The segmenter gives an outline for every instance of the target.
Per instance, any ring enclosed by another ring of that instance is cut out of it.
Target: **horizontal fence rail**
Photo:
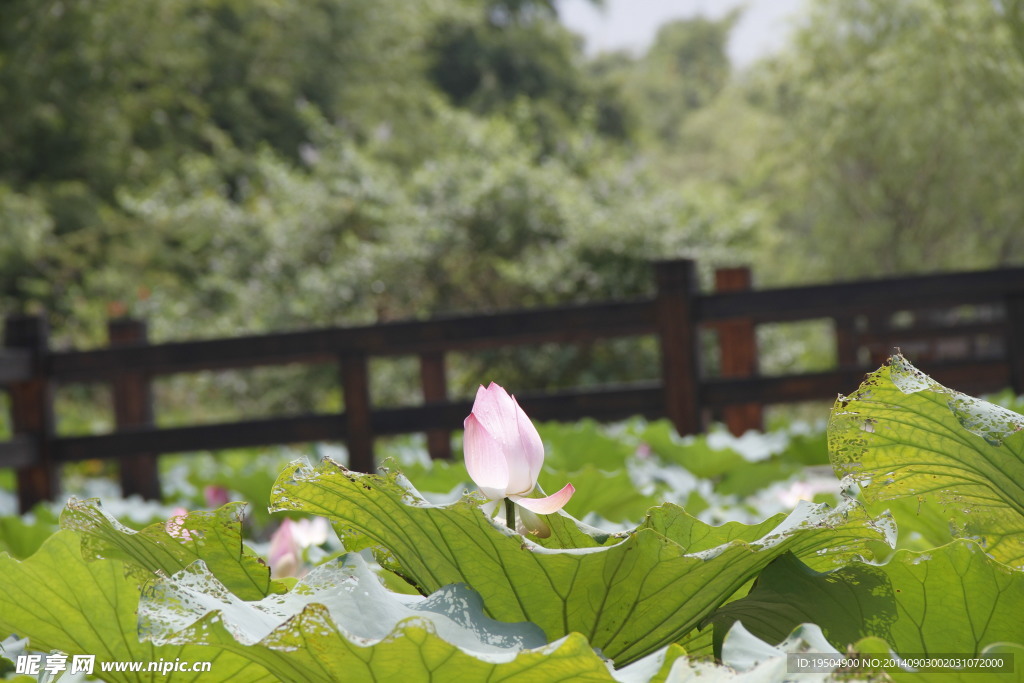
[[[445,354],[544,343],[575,345],[622,337],[656,337],[661,355],[660,380],[538,394],[516,388],[517,398],[534,420],[571,421],[587,417],[609,422],[637,415],[652,419],[668,417],[681,434],[700,432],[712,415],[736,433],[761,426],[763,405],[828,399],[855,388],[880,357],[900,345],[914,348],[925,370],[943,384],[978,393],[1010,387],[1024,393],[1024,267],[802,287],[753,290],[748,268],[721,269],[715,273],[715,292],[699,292],[694,261],[680,260],[653,264],[657,295],[649,299],[579,305],[208,340],[150,344],[143,321],[122,319],[109,322],[110,346],[96,350],[56,351],[49,348],[47,322],[41,317],[15,316],[7,318],[0,356],[0,385],[9,395],[13,438],[0,444],[0,467],[16,468],[21,509],[57,495],[59,464],[99,458],[119,460],[123,493],[160,497],[156,458],[165,453],[324,441],[345,441],[352,469],[373,469],[373,445],[375,437],[424,432],[432,458],[451,458],[451,432],[460,429],[472,402],[448,398]],[[337,365],[345,410],[339,413],[274,417],[217,424],[156,427],[150,381],[161,375],[295,363]],[[831,320],[835,334],[837,367],[826,371],[778,376],[760,374],[756,326],[814,319]],[[112,387],[115,429],[111,433],[85,436],[56,436],[52,392],[60,384],[103,381]],[[423,400],[422,405],[377,408],[369,395],[371,357],[418,356]],[[716,375],[709,373],[702,352],[702,329],[714,331],[719,355]],[[975,317],[961,315],[962,307],[975,307]]]
[[[784,322],[817,318],[832,318],[840,314],[850,315],[938,307],[946,308],[968,304],[998,303],[1015,291],[1019,295],[1024,268],[1014,268],[988,271],[959,273],[764,290],[708,294],[696,297],[696,320],[703,322],[733,318],[745,318],[757,323]]]
[[[52,379],[62,382],[105,381],[118,372],[144,372],[155,375],[272,365],[334,361],[340,354],[355,353],[384,357],[439,352],[479,350],[504,346],[556,342],[569,344],[619,336],[649,334],[655,331],[656,321],[653,303],[645,301],[550,308],[542,310],[498,313],[490,315],[441,318],[425,321],[392,322],[379,325],[248,336],[234,338],[55,353],[48,356],[47,373]]]

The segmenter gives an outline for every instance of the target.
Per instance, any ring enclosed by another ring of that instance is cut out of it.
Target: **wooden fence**
[[[84,351],[55,351],[48,348],[47,322],[41,317],[8,317],[0,357],[0,385],[9,392],[13,438],[0,444],[0,467],[16,468],[21,509],[56,495],[58,464],[96,458],[118,459],[124,493],[160,497],[156,458],[162,453],[319,441],[345,441],[353,470],[372,470],[374,437],[417,432],[427,432],[430,455],[439,458],[451,457],[450,431],[460,429],[472,402],[448,399],[445,363],[447,353],[543,343],[582,344],[615,337],[656,336],[661,352],[660,380],[534,395],[520,387],[511,388],[534,420],[620,419],[635,415],[670,418],[681,435],[700,432],[709,413],[722,418],[734,433],[760,426],[763,405],[827,399],[852,390],[893,346],[904,346],[938,380],[967,392],[986,392],[1008,387],[1024,393],[1024,268],[751,291],[749,269],[723,269],[716,273],[716,292],[701,294],[693,261],[679,260],[655,263],[656,296],[646,299],[201,341],[147,344],[145,324],[131,319],[110,322],[108,348]],[[324,361],[337,363],[345,410],[341,413],[290,416],[217,424],[156,428],[150,382],[156,375]],[[758,374],[756,325],[827,318],[835,329],[837,368],[824,372],[769,377]],[[112,385],[116,428],[112,433],[87,436],[56,436],[52,392],[59,383],[102,382]],[[419,357],[423,404],[403,407],[375,408],[370,396],[369,358],[410,355]],[[715,330],[720,357],[717,376],[701,375],[701,329]]]

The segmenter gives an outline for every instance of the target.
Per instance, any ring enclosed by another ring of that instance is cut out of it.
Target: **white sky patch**
[[[701,15],[718,19],[736,7],[747,6],[733,32],[727,50],[735,67],[744,68],[759,59],[775,52],[786,44],[793,18],[799,15],[803,0],[688,0],[606,0],[604,9],[596,8],[587,0],[560,0],[558,7],[562,22],[569,28],[585,37],[587,54],[593,55],[603,52],[626,50],[640,55],[649,47],[661,25],[667,22]]]

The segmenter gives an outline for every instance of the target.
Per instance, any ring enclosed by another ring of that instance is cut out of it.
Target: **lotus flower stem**
[[[509,529],[515,531],[516,527],[515,514],[515,504],[511,499],[506,497],[504,500],[506,519],[506,524]]]

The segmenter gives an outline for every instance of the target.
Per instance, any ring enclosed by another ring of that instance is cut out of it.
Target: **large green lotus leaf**
[[[347,548],[371,545],[386,549],[377,560],[397,570],[427,594],[449,583],[466,583],[481,594],[491,616],[502,621],[533,621],[553,640],[577,631],[620,666],[646,656],[688,634],[701,620],[776,557],[789,550],[801,556],[855,552],[865,540],[884,537],[884,530],[873,525],[856,504],[833,510],[811,505],[803,506],[757,539],[743,539],[744,534],[729,526],[716,547],[710,540],[715,532],[680,534],[687,543],[696,535],[704,538],[694,552],[660,531],[687,525],[662,523],[642,525],[614,544],[570,549],[545,548],[498,525],[480,512],[478,500],[469,497],[449,506],[431,506],[397,483],[395,477],[353,473],[327,460],[315,469],[296,463],[281,474],[271,499],[276,510],[301,510],[332,519]],[[668,516],[686,514],[676,507]]]
[[[531,623],[506,624],[486,618],[479,595],[462,585],[446,586],[425,599],[390,593],[380,586],[358,555],[347,554],[333,564],[317,567],[286,595],[274,595],[257,602],[244,602],[227,592],[199,561],[171,578],[158,580],[140,603],[140,631],[157,643],[212,643],[259,662],[284,680],[389,680],[400,677],[411,680],[447,680],[459,677],[469,680],[578,680],[665,683],[675,662],[688,653],[675,644],[612,673],[578,633],[546,645],[541,630]]]
[[[199,559],[206,563],[227,588],[243,599],[258,599],[279,588],[271,582],[269,567],[241,541],[241,523],[245,503],[230,503],[212,512],[192,512],[164,523],[156,523],[138,532],[127,528],[103,510],[96,499],[81,501],[71,499],[60,516],[61,527],[77,531],[82,539],[82,553],[88,558],[122,559],[134,570],[133,574],[143,582],[151,579],[154,573],[173,574]]]
[[[158,579],[144,591],[139,607],[139,634],[156,642],[172,642],[175,634],[212,612],[218,612],[220,621],[236,640],[246,645],[256,644],[286,620],[299,615],[305,608],[314,603],[326,607],[334,623],[351,639],[358,641],[380,640],[388,636],[400,621],[416,617],[431,622],[431,629],[441,638],[467,651],[498,654],[543,646],[548,642],[540,628],[529,622],[513,624],[495,621],[483,615],[483,602],[477,594],[461,583],[445,586],[427,598],[391,592],[382,586],[364,560],[357,554],[349,553],[319,566],[295,584],[288,593],[271,595],[258,601],[245,601],[228,591],[200,560],[171,577]]]
[[[82,555],[80,538],[75,532],[64,530],[52,535],[35,554],[22,561],[0,554],[0,633],[16,633],[29,639],[34,652],[59,650],[67,654],[95,655],[97,673],[102,662],[153,661],[172,661],[211,662],[211,672],[201,674],[174,672],[159,680],[187,681],[194,680],[244,682],[277,680],[260,665],[225,650],[197,645],[156,645],[140,641],[136,635],[139,589],[135,581],[126,577],[124,563],[116,560],[86,561]],[[151,681],[153,673],[107,672],[102,674],[105,681]]]
[[[681,647],[691,656],[697,658],[712,658],[714,654],[712,638],[713,636],[713,629],[706,628],[704,629],[694,629],[676,643]]]
[[[728,522],[720,526],[710,526],[700,521],[676,505],[666,504],[649,510],[642,526],[670,538],[691,553],[714,548],[724,543],[736,540],[740,540],[753,543],[765,536],[782,524],[788,515],[782,512],[754,525],[748,525],[737,522]]]
[[[1024,642],[1024,574],[991,559],[973,542],[959,541],[925,552],[898,551],[884,566],[855,562],[829,573],[816,573],[791,554],[784,555],[762,571],[755,586],[746,597],[723,606],[711,618],[717,632],[726,630],[738,619],[756,636],[775,643],[799,623],[818,623],[832,644],[841,649],[868,636],[883,638],[902,654],[941,653],[977,654],[987,645],[1001,641]]]
[[[590,512],[595,512],[603,518],[613,522],[640,522],[647,510],[661,502],[655,495],[645,494],[634,485],[627,470],[622,467],[613,472],[601,470],[591,464],[570,472],[545,468],[539,476],[539,483],[547,491],[557,491],[571,481],[577,491],[563,509],[569,514],[580,518]]]
[[[875,515],[882,514],[887,511],[891,514],[897,526],[898,535],[896,548],[919,551],[945,545],[956,539],[956,528],[940,505],[930,504],[917,497],[905,497],[883,501],[864,501],[868,512]],[[885,554],[877,559],[886,560],[892,549],[885,548]]]
[[[914,496],[927,505],[940,505],[956,536],[978,539],[989,554],[1010,566],[1024,567],[1024,416],[944,387],[914,368],[901,356],[893,356],[888,365],[871,374],[853,395],[837,400],[829,425],[829,445],[833,466],[840,476],[851,475],[861,486],[865,500],[872,501]]]
[[[708,620],[714,627],[715,652],[720,653],[723,638],[736,621],[740,621],[750,633],[770,643],[779,643],[797,626],[803,623],[817,623],[831,643],[840,648],[871,634],[889,634],[889,628],[896,619],[896,606],[890,583],[883,570],[876,566],[854,563],[826,573],[815,572],[789,552],[774,561],[760,573],[756,583],[748,595],[720,607]]]
[[[297,616],[285,622],[257,644],[247,646],[237,642],[212,613],[179,635],[184,640],[203,638],[203,642],[252,659],[277,675],[279,680],[361,682],[403,680],[421,681],[478,680],[528,681],[593,681],[608,682],[613,680],[605,662],[598,657],[582,635],[576,633],[543,647],[506,656],[474,656],[438,637],[426,622],[413,620],[401,624],[386,639],[362,647],[340,632],[323,605],[311,604]]]
[[[282,680],[326,681],[433,680],[612,680],[607,665],[578,634],[548,646],[540,629],[530,623],[508,624],[495,622],[483,614],[481,598],[463,585],[446,586],[427,598],[405,596],[385,591],[357,555],[349,554],[336,562],[319,566],[285,595],[273,595],[256,602],[245,602],[228,592],[200,561],[171,577],[157,579],[140,602],[140,632],[147,638],[164,645],[198,643],[219,647],[259,663]]]
[[[688,514],[684,509],[672,504],[666,504],[650,510],[646,520],[638,529],[649,529],[669,538],[683,548],[691,555],[707,552],[715,553],[723,544],[742,543],[766,549],[785,541],[787,547],[775,557],[787,551],[796,554],[817,569],[831,569],[845,563],[849,558],[863,556],[867,544],[893,545],[896,532],[887,515],[871,520],[860,504],[846,501],[837,508],[801,501],[797,508],[789,514],[780,513],[757,524],[749,525],[736,522],[728,522],[720,526],[710,526]],[[823,535],[803,533],[811,529],[827,530],[830,526],[836,532],[829,541]],[[725,597],[733,599],[740,596],[731,595]]]

